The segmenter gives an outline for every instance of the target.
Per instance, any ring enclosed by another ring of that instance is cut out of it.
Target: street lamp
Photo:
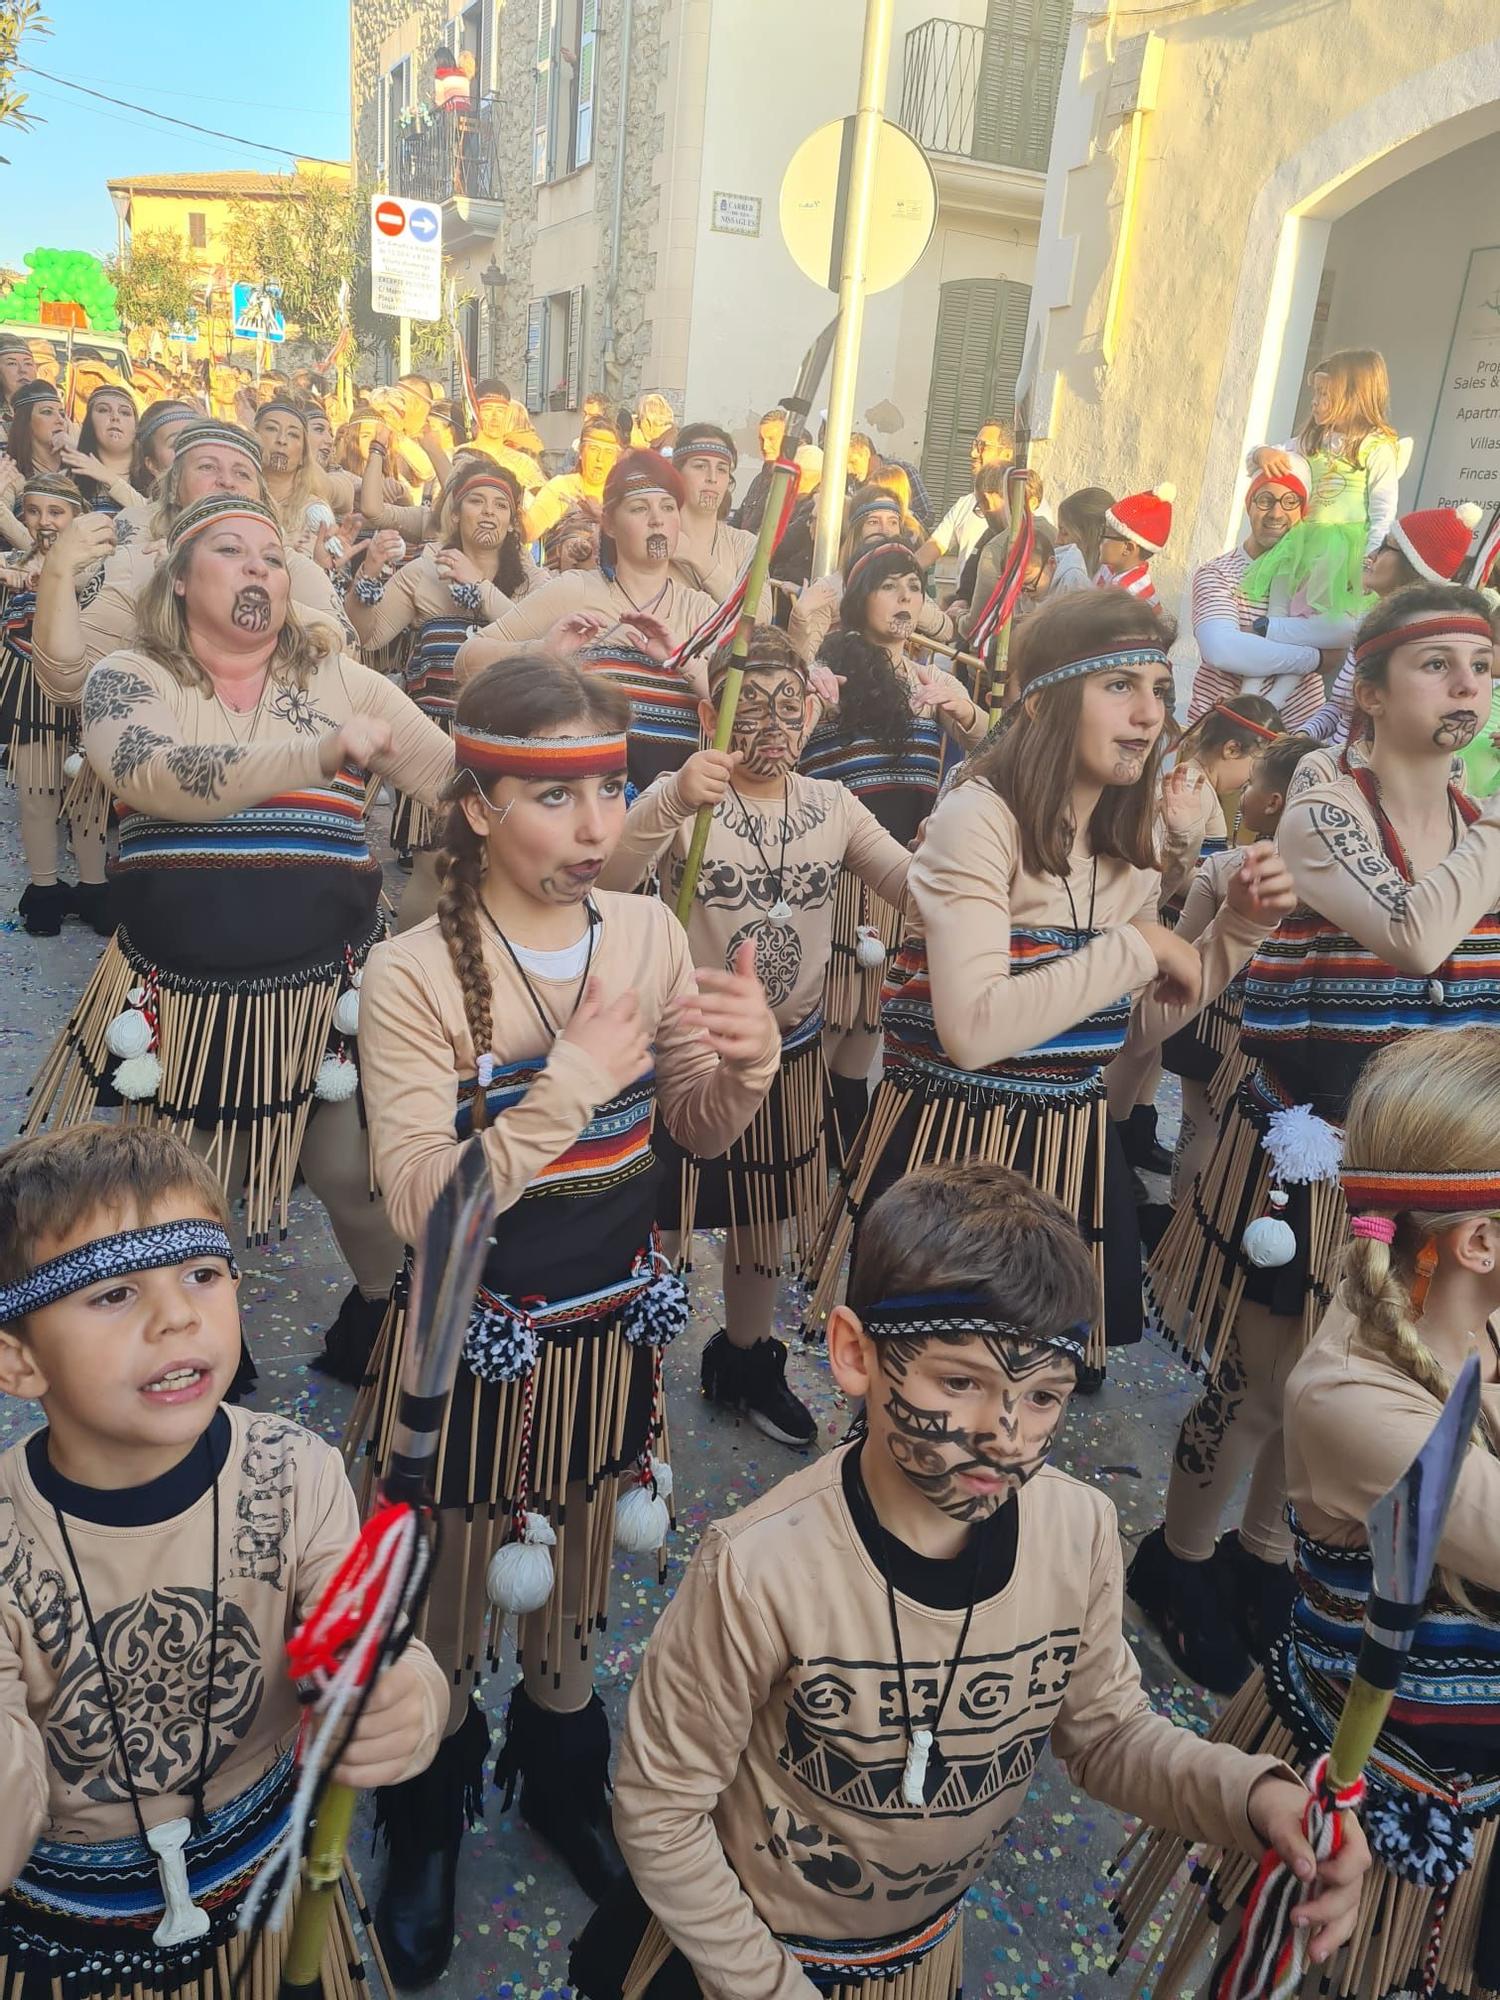
[[[499,348],[499,317],[507,282],[506,276],[492,253],[487,264],[478,277],[486,300],[489,335],[490,367],[494,368]]]
[[[118,262],[123,266],[125,259],[125,237],[126,223],[131,209],[131,195],[128,189],[112,187],[109,191],[117,217],[117,238]]]

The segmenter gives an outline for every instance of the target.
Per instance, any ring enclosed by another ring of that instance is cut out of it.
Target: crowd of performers
[[[990,1866],[1048,1741],[1080,1788],[1146,1823],[1116,1904],[1124,1945],[1168,1953],[1149,1990],[1174,1994],[1231,1942],[1263,1848],[1300,1877],[1309,1995],[1500,1995],[1500,1756],[1500,1338],[1500,799],[1494,792],[1492,545],[1465,511],[1397,512],[1402,455],[1373,353],[1325,358],[1299,438],[1250,454],[1244,541],[1193,578],[1194,694],[1173,721],[1172,626],[1150,573],[1173,525],[1170,487],[1046,498],[997,419],[975,435],[972,490],[933,523],[911,474],[859,440],[836,575],[807,575],[816,449],[804,449],[743,659],[726,646],[784,438],[781,412],[761,424],[764,464],[732,518],[737,451],[727,431],[654,409],[639,443],[591,411],[573,470],[535,480],[502,384],[464,447],[416,377],[350,447],[290,388],[247,414],[95,393],[76,443],[57,392],[0,344],[14,487],[0,687],[26,861],[21,920],[43,938],[77,916],[108,941],[33,1083],[24,1135],[0,1155],[0,1389],[41,1404],[42,1425],[0,1457],[0,1726],[10,1799],[0,1957],[7,2000],[267,1991],[280,1945],[235,1930],[247,1886],[288,1822],[299,1706],[284,1639],[335,1570],[400,1447],[398,1389],[413,1330],[410,1257],[465,1148],[483,1148],[495,1219],[436,1453],[439,1558],[411,1641],[357,1716],[338,1775],[374,1793],[385,1855],[365,1937],[341,1903],[324,1990],[360,1992],[367,1944],[397,1987],[431,1984],[449,1963],[463,1834],[486,1809],[490,1692],[516,1654],[493,1780],[598,1906],[571,1959],[585,2000],[956,2000],[963,1896]],[[706,1532],[650,1640],[617,1747],[593,1681],[617,1554],[663,1551],[673,1491],[662,1371],[706,1232],[721,1232],[723,1322],[700,1342],[703,1396],[793,1449],[817,1442],[773,1327],[795,1286],[808,1353],[850,1402],[851,1436]],[[1353,1670],[1371,1571],[1364,1518],[1428,1433],[1459,1364],[1478,1349],[1484,1400],[1362,1815],[1313,1853],[1302,1773],[1328,1747]],[[343,1453],[263,1409],[236,1308],[237,1249],[284,1236],[298,1176],[322,1203],[353,1282],[317,1364],[357,1389]],[[1046,1462],[1066,1412],[1151,1325],[1200,1379],[1174,1448],[1164,1521],[1125,1563],[1111,1503]],[[1184,1676],[1229,1699],[1208,1740],[1151,1713],[1120,1619],[1127,1589]],[[1014,606],[1003,679],[969,653],[1002,586]],[[1176,1156],[1158,1143],[1154,1104],[1163,1066],[1183,1085]],[[406,886],[391,908],[372,811],[385,800]],[[1187,1842],[1199,1859],[1157,1943]]]

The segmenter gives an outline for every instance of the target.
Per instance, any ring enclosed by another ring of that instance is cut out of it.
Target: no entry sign
[[[430,321],[442,318],[442,231],[440,210],[432,204],[379,194],[371,197],[371,239],[372,309],[381,314]]]

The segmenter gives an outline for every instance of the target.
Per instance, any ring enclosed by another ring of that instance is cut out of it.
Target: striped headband
[[[238,1274],[230,1240],[222,1225],[199,1217],[152,1225],[93,1240],[40,1265],[27,1276],[0,1288],[0,1324],[9,1324],[53,1304],[93,1284],[133,1273],[168,1267],[211,1255],[225,1259],[233,1276]]]
[[[457,770],[471,773],[486,786],[504,776],[515,776],[532,783],[619,774],[626,769],[628,740],[623,732],[581,736],[528,737],[493,734],[456,721],[452,732]]]
[[[1375,635],[1354,646],[1354,657],[1356,669],[1368,660],[1380,657],[1403,645],[1446,636],[1471,636],[1489,640],[1494,636],[1487,620],[1474,612],[1456,610],[1421,617],[1409,623]]]
[[[1166,653],[1158,647],[1148,646],[1090,656],[1047,671],[1028,681],[1021,690],[1023,696],[1081,677],[1116,669],[1156,665],[1170,669],[1171,663]]]
[[[23,383],[14,393],[11,399],[12,409],[18,411],[23,408],[46,402],[61,402],[60,392],[57,386],[40,378]]]
[[[1236,726],[1250,732],[1268,743],[1276,740],[1278,732],[1239,714],[1227,702],[1214,702],[1212,711]]]
[[[732,446],[717,438],[694,438],[685,447],[679,442],[674,448],[672,454],[673,462],[679,465],[688,458],[699,457],[717,458],[731,465],[737,463],[737,454]]]
[[[1435,1213],[1500,1210],[1500,1173],[1426,1172],[1344,1168],[1340,1176],[1349,1210],[1357,1215],[1370,1210],[1392,1215],[1410,1211]]]
[[[955,1336],[967,1334],[1004,1339],[1025,1347],[1046,1346],[1082,1364],[1090,1328],[1082,1323],[1043,1337],[999,1317],[982,1294],[976,1291],[939,1291],[895,1296],[881,1300],[858,1314],[863,1329],[875,1340],[893,1337],[922,1338],[932,1334]]]
[[[899,518],[902,511],[900,500],[894,492],[882,491],[880,497],[868,499],[848,512],[846,525],[852,526],[876,512],[889,511],[896,512]]]
[[[62,475],[39,473],[26,480],[21,489],[21,500],[25,499],[28,495],[49,497],[61,499],[82,510],[86,504],[82,493],[72,480]]]
[[[162,426],[169,423],[194,420],[198,414],[191,405],[181,402],[164,402],[140,418],[137,429],[137,443],[146,441]]]
[[[850,562],[844,581],[845,591],[850,588],[859,574],[877,558],[898,555],[906,559],[904,566],[893,567],[892,576],[907,574],[922,575],[914,553],[905,543],[898,540],[886,539],[869,544]]]
[[[174,552],[189,540],[219,522],[236,519],[257,521],[274,529],[278,538],[282,539],[282,526],[274,511],[259,501],[248,497],[217,494],[208,496],[183,511],[173,523],[168,536],[168,552]]]
[[[194,417],[183,429],[176,442],[176,452],[179,456],[192,447],[203,445],[220,445],[237,451],[250,458],[258,469],[263,462],[259,442],[241,427],[212,418]],[[166,421],[171,419],[158,418],[152,421]]]
[[[273,413],[291,416],[300,422],[305,432],[307,427],[307,413],[293,403],[280,398],[274,398],[259,407],[255,413],[256,423],[264,416]]]
[[[134,399],[130,391],[122,382],[106,382],[99,384],[89,392],[85,406],[91,405],[98,397],[105,395],[121,395],[134,408]]]

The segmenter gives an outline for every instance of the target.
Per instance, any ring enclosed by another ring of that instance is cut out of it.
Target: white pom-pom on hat
[[[1155,498],[1167,504],[1174,502],[1177,496],[1177,489],[1172,482],[1163,482],[1152,489]]]
[[[1339,1178],[1343,1141],[1340,1131],[1304,1105],[1290,1105],[1271,1113],[1262,1143],[1273,1164],[1277,1181],[1282,1184],[1333,1182]]]
[[[1479,526],[1483,518],[1483,510],[1476,502],[1462,502],[1455,510],[1461,523],[1473,533]]]
[[[548,1601],[554,1586],[554,1564],[550,1552],[557,1538],[545,1516],[532,1512],[525,1513],[523,1539],[505,1544],[492,1557],[487,1576],[487,1594],[491,1603],[505,1614],[520,1616],[539,1609]]]
[[[120,1059],[139,1058],[151,1050],[154,1038],[150,1022],[139,1008],[130,1008],[114,1017],[107,1025],[104,1037],[106,1050],[113,1056]]]

